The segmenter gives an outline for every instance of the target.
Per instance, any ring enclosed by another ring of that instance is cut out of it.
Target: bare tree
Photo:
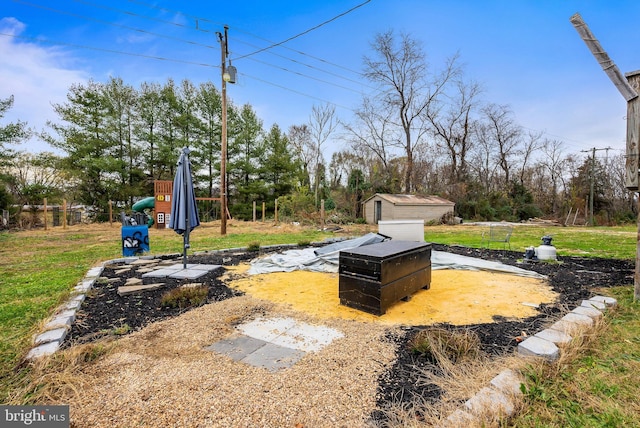
[[[313,106],[309,124],[313,156],[312,161],[314,200],[317,208],[319,204],[318,198],[320,183],[320,178],[319,173],[321,164],[324,165],[323,152],[324,146],[334,133],[338,125],[338,121],[335,114],[335,106],[327,104],[323,106]]]
[[[518,148],[522,131],[521,127],[517,125],[513,117],[513,114],[509,107],[504,105],[489,104],[482,109],[483,118],[486,122],[487,126],[487,131],[496,148],[497,163],[503,173],[505,185],[509,183],[511,179],[510,173],[512,160],[518,153]]]
[[[541,147],[544,158],[542,162],[549,175],[550,187],[548,194],[548,198],[550,201],[550,208],[552,213],[557,214],[558,212],[558,187],[563,174],[566,160],[563,154],[563,142],[556,140],[545,140]]]
[[[540,131],[532,131],[527,133],[523,138],[518,158],[520,159],[519,163],[520,167],[519,172],[519,181],[523,186],[525,183],[525,176],[529,163],[533,160],[534,156],[543,145],[542,138],[543,133]]]
[[[382,165],[385,175],[389,168],[389,162],[392,157],[393,148],[398,146],[398,136],[395,132],[395,127],[390,117],[392,113],[376,106],[374,101],[369,98],[365,97],[360,108],[355,113],[356,120],[354,124],[343,124],[347,133],[346,140],[354,151],[364,157],[373,157]]]
[[[315,148],[312,142],[311,131],[308,125],[304,124],[305,125],[293,125],[289,128],[288,135],[289,140],[293,148],[295,153],[301,161],[305,176],[303,185],[311,186],[311,175],[310,171],[313,170],[313,163],[316,157]]]
[[[455,93],[450,96],[450,102],[441,109],[429,109],[425,111],[425,116],[430,124],[436,143],[442,147],[448,153],[450,164],[450,184],[462,182],[467,178],[468,170],[467,165],[468,157],[473,145],[477,123],[474,114],[478,106],[478,99],[482,89],[478,83],[467,83],[461,80],[456,80]]]
[[[429,75],[429,67],[420,43],[403,33],[398,41],[391,30],[377,35],[371,46],[376,57],[364,57],[365,70],[364,75],[371,81],[379,85],[381,90],[380,98],[384,108],[395,113],[400,121],[396,126],[400,127],[403,134],[402,143],[406,159],[405,181],[404,186],[406,192],[411,192],[414,188],[412,181],[414,165],[414,152],[415,146],[421,144],[427,131],[424,115],[440,94],[447,83],[457,74],[456,56],[447,62],[443,72],[437,75]]]

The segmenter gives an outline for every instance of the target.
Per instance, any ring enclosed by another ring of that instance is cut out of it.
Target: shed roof
[[[455,206],[454,202],[445,199],[434,195],[424,196],[405,194],[389,194],[377,193],[364,201],[364,204],[377,196],[395,205],[446,205]]]

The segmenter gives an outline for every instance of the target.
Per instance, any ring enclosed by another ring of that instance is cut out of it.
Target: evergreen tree
[[[87,84],[73,84],[67,95],[67,102],[54,105],[54,110],[65,124],[49,123],[59,138],[51,137],[47,138],[51,145],[65,152],[67,156],[64,160],[64,164],[69,173],[77,179],[79,200],[88,205],[105,208],[110,200],[118,201],[119,176],[120,160],[113,156],[113,145],[109,137],[108,120],[110,116],[108,103],[104,96],[101,85],[90,80]]]
[[[230,160],[228,170],[232,187],[235,191],[230,195],[234,201],[231,205],[233,212],[245,219],[251,218],[252,205],[254,201],[258,202],[267,201],[268,189],[265,182],[265,178],[261,173],[262,157],[265,152],[265,142],[263,134],[262,124],[250,105],[246,104],[240,110],[235,121],[233,142],[229,148]]]
[[[266,137],[265,142],[266,156],[262,164],[265,179],[271,188],[271,194],[274,199],[280,196],[286,195],[292,191],[301,172],[301,168],[298,161],[292,155],[289,145],[288,138],[283,134],[278,126],[274,124]]]
[[[19,122],[12,123],[2,126],[0,124],[0,167],[4,165],[10,159],[15,155],[15,152],[6,146],[8,144],[16,144],[29,137],[30,133],[25,122],[17,121]],[[15,97],[11,96],[5,99],[0,99],[0,120],[4,117],[6,113],[13,105]]]

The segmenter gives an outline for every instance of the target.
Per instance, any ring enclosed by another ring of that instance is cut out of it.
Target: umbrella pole
[[[187,248],[189,248],[189,198],[185,196],[184,201],[185,222],[186,226],[183,237],[182,254],[182,265],[185,270],[187,267]],[[184,172],[183,175],[186,179],[187,171],[187,162],[190,162],[186,156],[182,166]],[[189,188],[187,185],[187,181],[185,178],[184,183],[184,194],[187,195]]]

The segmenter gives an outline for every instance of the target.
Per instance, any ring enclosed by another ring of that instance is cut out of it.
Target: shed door
[[[374,208],[374,224],[378,224],[379,221],[382,220],[382,201],[375,201]]]

